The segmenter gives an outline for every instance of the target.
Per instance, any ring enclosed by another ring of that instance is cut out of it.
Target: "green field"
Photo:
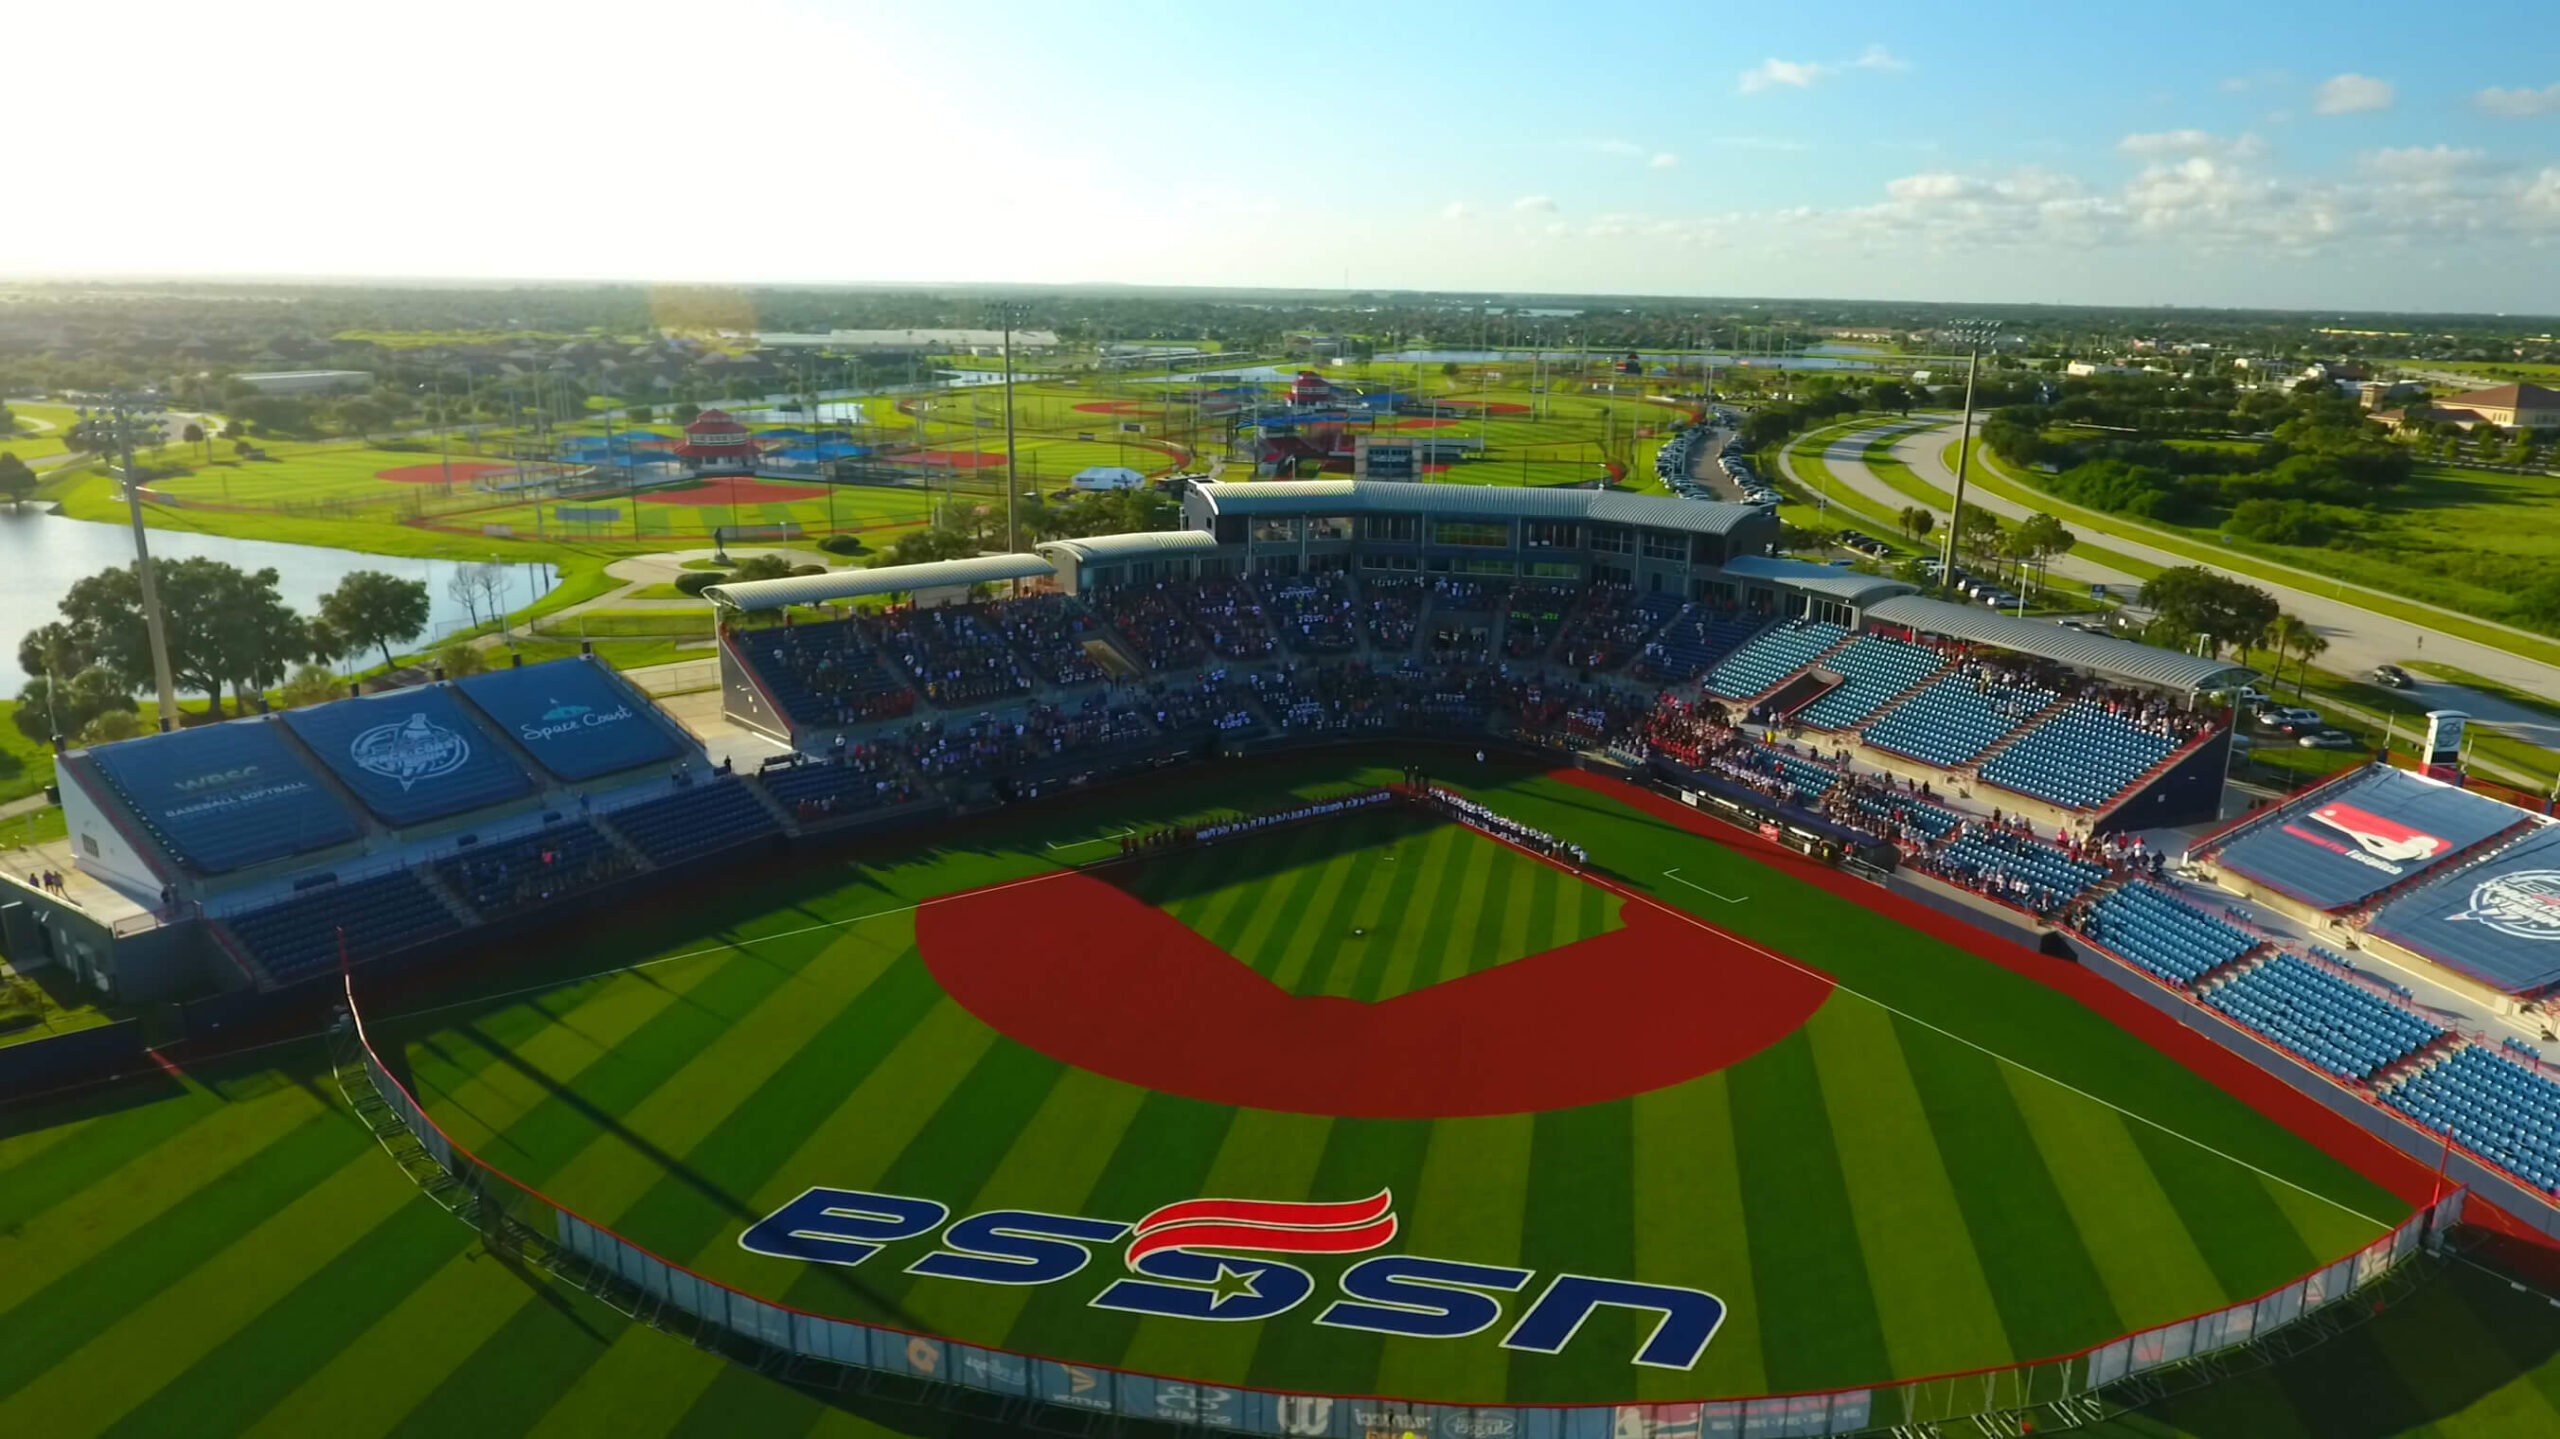
[[[1603,874],[1828,970],[1843,984],[1800,1031],[1734,1066],[1607,1104],[1473,1119],[1383,1121],[1239,1108],[1138,1088],[1064,1063],[998,1034],[945,994],[915,948],[917,899],[1053,870],[1058,857],[1127,827],[1393,778],[1338,759],[1191,779],[1180,802],[1109,791],[943,848],[718,888],[533,943],[497,983],[534,990],[378,1019],[432,1113],[466,1146],[662,1254],[792,1303],[1030,1350],[1224,1382],[1528,1402],[1753,1393],[1852,1384],[2050,1354],[2260,1291],[2366,1242],[2406,1211],[2387,1193],[2062,995],[1582,787],[1496,768],[1473,791],[1508,814],[1586,843]],[[0,1120],[0,1433],[789,1433],[881,1423],[918,1434],[946,1421],[816,1396],[722,1362],[509,1268],[417,1192],[338,1102],[315,1041],[164,1085]],[[1081,1279],[1025,1291],[910,1276],[906,1250],[860,1268],[802,1265],[741,1250],[742,1227],[813,1183],[939,1197],[958,1214],[1002,1206],[1125,1218],[1192,1195],[1343,1199],[1390,1189],[1413,1252],[1710,1289],[1731,1313],[1693,1371],[1631,1368],[1638,1316],[1605,1309],[1557,1356],[1315,1327],[1297,1313],[1254,1324],[1202,1325],[1094,1311]],[[1139,871],[1179,919],[1298,992],[1377,1000],[1422,989],[1421,956],[1446,980],[1609,924],[1611,897],[1446,826],[1361,821],[1280,831],[1235,845]],[[1369,957],[1362,918],[1396,913],[1417,970],[1399,979]],[[1039,906],[1023,903],[1023,943],[1040,943]],[[565,978],[654,956],[647,969]]]

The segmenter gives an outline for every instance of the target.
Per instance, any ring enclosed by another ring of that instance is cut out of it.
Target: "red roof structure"
[[[705,411],[685,426],[683,442],[675,447],[675,454],[690,459],[752,460],[759,452],[746,426],[723,410],[712,409]]]

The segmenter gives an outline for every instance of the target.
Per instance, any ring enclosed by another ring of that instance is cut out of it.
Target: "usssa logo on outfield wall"
[[[1066,1281],[1089,1267],[1099,1247],[1128,1243],[1118,1256],[1128,1275],[1114,1278],[1088,1301],[1095,1308],[1205,1322],[1253,1322],[1285,1315],[1315,1297],[1318,1281],[1307,1269],[1274,1256],[1348,1256],[1382,1250],[1398,1233],[1390,1191],[1352,1202],[1306,1203],[1213,1198],[1170,1203],[1131,1223],[1022,1210],[992,1210],[949,1223],[949,1207],[931,1199],[814,1186],[750,1227],[738,1241],[750,1253],[845,1266],[863,1264],[890,1245],[938,1234],[936,1248],[904,1265],[910,1274],[978,1283],[1032,1287]],[[1506,1297],[1528,1293],[1536,1271],[1404,1254],[1375,1254],[1350,1265],[1312,1323],[1397,1337],[1455,1339],[1482,1333],[1503,1322]],[[1505,1349],[1559,1354],[1596,1310],[1610,1306],[1656,1315],[1654,1327],[1631,1358],[1637,1365],[1682,1370],[1693,1367],[1723,1321],[1725,1305],[1707,1291],[1559,1272],[1537,1289],[1498,1341]]]

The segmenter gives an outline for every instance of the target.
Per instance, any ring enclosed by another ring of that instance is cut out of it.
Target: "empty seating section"
[[[1870,723],[1861,736],[1866,742],[1932,764],[1952,767],[1971,761],[2052,703],[2055,696],[2046,690],[2000,684],[1962,673],[1943,678]]]
[[[86,752],[86,762],[118,793],[143,830],[175,860],[199,874],[223,873],[350,840],[361,831],[356,817],[295,753],[268,720],[258,719],[203,726],[151,737],[148,742],[102,746]]]
[[[993,608],[994,623],[1005,640],[1028,662],[1038,677],[1049,684],[1066,686],[1099,681],[1105,673],[1084,646],[1085,639],[1095,636],[1096,627],[1089,612],[1078,601],[1062,595],[1044,594],[1017,599]]]
[[[2110,803],[2176,749],[2176,740],[2136,725],[2086,701],[2076,702],[2026,733],[1980,767],[1984,781],[2073,809],[2095,809]]]
[[[1845,677],[1842,684],[1797,712],[1795,718],[1806,724],[1823,729],[1841,729],[1860,722],[1893,698],[1943,666],[1945,658],[1935,651],[1877,635],[1860,635],[1822,662]]]
[[[2340,1078],[2363,1079],[2441,1036],[2441,1030],[2349,982],[2290,954],[2279,953],[2266,963],[2245,969],[2205,992],[2205,1001]]]
[[[365,961],[405,946],[455,931],[459,927],[448,907],[412,873],[399,871],[367,879],[311,889],[273,905],[229,918],[226,924],[276,980],[289,982],[334,968],[339,960],[339,933],[343,928],[347,956],[353,961]]]
[[[1308,576],[1275,581],[1269,587],[1276,628],[1292,652],[1337,655],[1351,652],[1359,643],[1356,608],[1348,593],[1348,581],[1329,576]]]
[[[1844,638],[1847,632],[1835,624],[1797,619],[1784,622],[1757,636],[1710,669],[1704,684],[1713,693],[1737,700],[1754,698],[1813,661]]]
[[[2547,1193],[2560,1193],[2560,1085],[2520,1064],[2467,1043],[2440,1064],[2429,1065],[2384,1090],[2381,1098],[2432,1130],[2450,1132],[2455,1142]]]
[[[1693,605],[1667,625],[1658,639],[1647,646],[1634,668],[1638,678],[1670,684],[1683,684],[1697,680],[1719,661],[1751,639],[1769,621],[1765,615],[1700,602]]]
[[[770,812],[743,785],[734,781],[710,781],[683,786],[666,796],[613,811],[609,817],[615,827],[654,862],[666,865],[776,831]]]
[[[2040,914],[2049,913],[2072,900],[2105,877],[2104,867],[2075,860],[2044,843],[2007,830],[1984,828],[1965,834],[1930,858],[1930,867],[1961,884]]]
[[[973,608],[953,606],[927,610],[894,611],[881,621],[884,646],[899,659],[927,700],[945,706],[979,703],[1030,690],[1031,678],[1004,642]]]
[[[773,629],[733,631],[731,640],[739,654],[753,667],[772,700],[797,727],[828,727],[901,716],[911,711],[916,693],[883,666],[874,639],[860,620],[849,619]]]
[[[435,862],[434,871],[465,902],[486,917],[541,903],[616,877],[634,868],[624,853],[587,822],[575,821],[556,825],[516,839],[466,848]]]
[[[2251,936],[2145,882],[2133,881],[2099,901],[2080,926],[2082,934],[2156,974],[2189,986],[2208,972],[2245,954],[2258,943]]]

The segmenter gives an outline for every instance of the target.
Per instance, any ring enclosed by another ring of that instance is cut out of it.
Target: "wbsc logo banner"
[[[1540,1278],[1532,1269],[1384,1252],[1399,1231],[1389,1190],[1361,1200],[1312,1203],[1209,1198],[1172,1203],[1130,1222],[1021,1210],[986,1210],[951,1223],[949,1206],[928,1198],[814,1186],[753,1225],[738,1240],[743,1249],[771,1257],[843,1266],[864,1265],[889,1247],[932,1238],[935,1245],[903,1266],[908,1274],[973,1283],[1038,1287],[1070,1281],[1091,1266],[1102,1246],[1117,1246],[1125,1274],[1109,1279],[1087,1302],[1093,1308],[1208,1323],[1257,1322],[1309,1307],[1316,1325],[1402,1338],[1459,1339],[1504,1327],[1499,1342],[1507,1350],[1561,1354],[1597,1310],[1617,1307],[1655,1321],[1629,1360],[1640,1367],[1691,1369],[1722,1323],[1726,1306],[1704,1290],[1566,1273]],[[1208,1427],[1231,1427],[1242,1412],[1237,1396],[1189,1384],[1174,1392],[1132,1377],[1042,1361],[1035,1377],[1041,1397],[1074,1407],[1184,1419]],[[1358,1256],[1318,1306],[1316,1275],[1289,1258]],[[905,1354],[886,1367],[933,1378],[949,1360],[938,1352]],[[1460,1439],[1508,1439],[1502,1435],[1469,1433]]]

